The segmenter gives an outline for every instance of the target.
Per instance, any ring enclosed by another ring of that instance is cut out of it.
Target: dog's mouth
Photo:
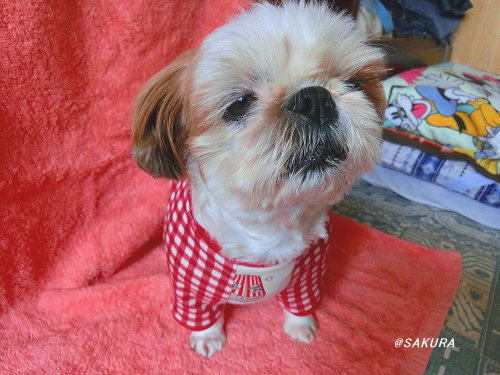
[[[347,158],[347,152],[346,147],[336,142],[323,142],[313,147],[304,147],[295,151],[287,160],[285,164],[285,167],[289,175],[307,175],[313,173],[320,174],[327,173],[336,168]]]
[[[293,97],[294,101],[288,104],[289,108],[286,113],[289,120],[287,130],[289,135],[290,143],[294,148],[290,153],[284,165],[288,176],[299,175],[305,178],[310,174],[321,175],[328,173],[340,165],[347,157],[347,149],[342,130],[342,125],[339,121],[339,110],[328,91],[320,87],[310,87],[300,91]],[[302,95],[302,91],[308,91]]]

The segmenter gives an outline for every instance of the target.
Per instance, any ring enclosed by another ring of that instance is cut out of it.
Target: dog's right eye
[[[247,94],[240,97],[228,107],[223,116],[226,120],[234,120],[236,121],[242,119],[246,115],[252,104],[256,99],[253,95]]]

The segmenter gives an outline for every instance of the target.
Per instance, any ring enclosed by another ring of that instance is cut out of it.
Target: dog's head
[[[182,55],[153,77],[139,98],[134,119],[134,158],[144,170],[157,177],[179,178],[185,175],[189,164],[195,164],[204,178],[216,181],[245,196],[278,200],[307,195],[317,198],[321,195],[332,202],[342,195],[359,175],[373,167],[380,154],[381,116],[386,105],[380,79],[385,71],[382,52],[369,44],[364,35],[355,29],[354,22],[346,16],[333,13],[324,5],[288,2],[283,5],[259,4],[209,35],[199,47]]]

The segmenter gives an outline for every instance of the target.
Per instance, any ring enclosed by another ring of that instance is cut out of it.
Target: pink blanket
[[[156,181],[136,168],[131,159],[130,123],[132,102],[140,87],[155,73],[182,51],[196,45],[206,34],[238,11],[240,6],[247,6],[250,0],[181,1],[171,0],[96,0],[78,1],[50,0],[27,0],[23,1],[3,1],[0,7],[0,177],[0,310],[44,287],[61,288],[81,287],[105,279],[149,249],[158,238],[160,215],[166,192],[166,182]]]
[[[5,1],[0,8],[0,162],[0,373],[276,373],[416,373],[422,372],[431,350],[394,348],[393,341],[399,337],[434,337],[438,334],[460,277],[460,259],[456,254],[433,251],[385,235],[342,218],[334,219],[338,228],[337,249],[329,259],[328,289],[318,316],[322,332],[311,347],[289,341],[280,328],[279,309],[275,302],[229,310],[227,348],[208,363],[187,350],[187,332],[172,321],[169,310],[169,283],[160,242],[161,214],[169,183],[152,179],[134,167],[130,155],[130,109],[133,98],[143,82],[181,51],[196,44],[209,31],[235,13],[239,5],[246,6],[249,0],[176,1],[141,0],[67,2],[67,1]]]
[[[428,249],[389,236],[345,218],[335,217],[333,223],[336,229],[335,247],[328,258],[325,296],[317,315],[321,331],[312,346],[292,341],[282,330],[282,312],[276,301],[241,307],[230,306],[226,309],[228,341],[223,351],[208,361],[189,351],[187,344],[188,332],[174,321],[169,308],[171,289],[166,269],[166,258],[160,246],[149,250],[141,257],[141,252],[122,269],[113,275],[82,287],[46,290],[33,300],[22,303],[6,314],[0,322],[0,373],[91,373],[242,374],[422,374],[432,349],[395,347],[397,338],[434,338],[438,336],[458,283],[461,267],[460,257],[456,254]]]

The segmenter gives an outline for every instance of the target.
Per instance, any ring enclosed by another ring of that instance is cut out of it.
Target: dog
[[[221,350],[226,339],[223,327],[223,308],[228,303],[242,304],[260,301],[275,295],[285,310],[284,331],[294,339],[307,343],[312,341],[318,329],[313,313],[319,302],[329,240],[328,221],[330,207],[340,200],[360,175],[374,167],[381,154],[381,123],[386,103],[380,80],[386,71],[383,52],[371,44],[355,27],[354,21],[347,15],[332,12],[327,6],[315,2],[289,1],[282,4],[258,3],[209,35],[199,46],[181,55],[152,78],[140,94],[136,104],[133,125],[133,158],[142,169],[157,178],[162,177],[173,180],[165,222],[165,238],[168,264],[172,278],[174,318],[190,331],[189,344],[196,353],[208,357]]]

